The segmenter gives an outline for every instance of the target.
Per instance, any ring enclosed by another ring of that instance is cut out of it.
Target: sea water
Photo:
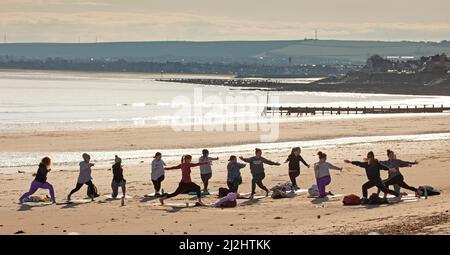
[[[73,129],[88,128],[107,128],[140,127],[173,124],[170,120],[180,109],[180,105],[174,106],[180,96],[188,99],[193,103],[200,104],[206,114],[212,107],[227,109],[226,99],[240,97],[245,99],[234,103],[235,112],[229,113],[233,116],[243,116],[247,119],[252,116],[258,118],[266,105],[267,92],[263,91],[243,90],[222,86],[210,86],[159,82],[154,79],[96,78],[68,76],[58,77],[50,75],[37,76],[5,75],[0,74],[0,132]],[[450,106],[450,97],[440,96],[383,95],[377,94],[337,93],[314,92],[270,92],[268,96],[269,100],[269,106],[326,106],[357,107],[388,106],[441,105]],[[197,91],[201,91],[203,99],[213,97],[218,99],[212,104],[203,104],[194,100]],[[250,107],[254,103],[244,98],[253,97],[257,98],[257,107]],[[188,118],[194,118],[196,114],[192,113]]]
[[[257,103],[263,108],[266,104],[267,92],[243,90],[222,86],[212,86],[158,82],[152,79],[107,78],[44,75],[40,76],[8,75],[0,75],[0,132],[13,132],[43,130],[81,129],[155,126],[165,124],[178,109],[171,107],[178,96],[184,96],[193,100],[195,90],[201,89],[203,97],[215,96],[221,107],[225,107],[225,97],[256,96],[265,99]],[[343,93],[309,92],[270,92],[269,97],[278,99],[278,104],[288,106],[348,106],[369,107],[373,106],[440,105],[450,106],[450,97]],[[399,140],[442,139],[449,139],[450,133],[439,134],[399,136],[350,137],[326,140],[298,141],[279,143],[252,144],[210,148],[213,154],[223,154],[249,151],[257,147],[267,150],[287,149],[294,146],[313,147],[335,146],[342,144]],[[32,166],[44,155],[38,152],[0,152],[0,167],[2,171]],[[126,162],[138,162],[151,156],[156,150],[137,150],[133,151],[101,151],[91,152],[93,158],[100,165],[109,165],[115,154],[119,154]],[[51,152],[44,154],[51,157],[56,165],[63,165],[69,168],[76,166],[82,152]],[[160,150],[166,158],[177,158],[186,153],[197,154],[200,148]],[[371,118],[383,117],[380,115],[338,115],[330,118]],[[234,112],[235,115],[249,115],[260,116],[261,112]],[[323,116],[310,116],[299,121],[312,121],[324,118]],[[298,121],[300,118],[290,118],[283,121]],[[244,100],[237,103],[244,106],[249,103]],[[407,114],[394,116],[412,116]],[[206,104],[201,107],[209,108]]]

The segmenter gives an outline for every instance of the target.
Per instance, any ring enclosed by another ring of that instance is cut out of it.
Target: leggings
[[[404,178],[402,174],[400,174],[389,178],[385,180],[383,180],[383,184],[388,188],[390,187],[388,186],[394,185],[394,189],[394,190],[399,193],[400,188],[402,188],[413,191],[413,192],[417,192],[417,188],[409,186],[409,185],[404,182]],[[378,195],[380,192],[380,190],[378,190]],[[395,189],[397,186],[398,188],[399,189]]]
[[[54,192],[53,186],[51,184],[47,182],[44,183],[34,180],[33,181],[31,184],[29,191],[23,194],[20,199],[21,201],[25,198],[27,198],[33,194],[40,188],[49,190],[52,202],[56,202]]]
[[[326,192],[326,186],[330,184],[331,182],[331,177],[329,176],[324,176],[322,177],[316,179],[316,180],[320,196],[320,197],[324,197],[328,195],[330,193]]]
[[[83,185],[86,184],[89,188],[89,189],[93,190],[95,189],[93,184],[92,181],[89,181],[87,182],[83,184],[84,183],[77,183],[75,188],[69,193],[69,197],[74,193],[80,190]]]
[[[180,183],[174,193],[168,194],[166,198],[169,198],[174,197],[180,194],[188,192],[192,192],[192,191],[197,193],[197,197],[200,198],[201,198],[201,187],[196,184],[192,182],[187,183],[181,182]]]
[[[372,179],[362,185],[362,189],[363,197],[366,198],[367,198],[369,188],[376,187],[382,191],[382,192],[390,194],[396,196],[396,197],[399,196],[399,193],[395,191],[389,189],[384,185],[382,180],[380,178],[376,179]]]
[[[265,177],[265,173],[262,173],[258,174],[254,174],[252,180],[252,189],[251,194],[253,195],[255,194],[256,186],[257,185],[262,189],[267,192],[269,192],[269,190],[264,185],[262,182],[262,181]]]
[[[154,184],[155,192],[157,193],[159,192],[161,188],[161,184],[165,177],[163,174],[162,176],[161,176],[156,180],[154,180],[152,179],[153,186]]]
[[[291,182],[294,187],[298,187],[297,186],[296,178],[300,175],[300,171],[289,171],[289,177]]]
[[[210,180],[212,176],[212,173],[208,173],[206,174],[201,174],[201,178],[204,186],[204,190],[207,190],[209,182],[209,178]]]
[[[123,181],[117,182],[113,180],[111,184],[112,190],[112,197],[115,198],[118,196],[118,190],[119,186],[121,187],[123,195],[125,198],[126,190],[126,181],[125,179],[121,180]]]
[[[238,188],[241,183],[242,183],[242,179],[240,178],[236,178],[232,181],[227,181],[227,185],[230,191],[234,193],[237,193],[238,192]]]

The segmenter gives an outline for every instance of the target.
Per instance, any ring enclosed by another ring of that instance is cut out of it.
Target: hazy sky
[[[194,40],[199,41],[224,40],[302,39],[314,37],[314,30],[318,30],[318,39],[399,40],[450,40],[450,1],[446,0],[264,0],[82,0],[0,0],[0,27],[1,41],[6,33],[8,42],[77,42],[80,38],[82,42],[107,41],[179,40]]]

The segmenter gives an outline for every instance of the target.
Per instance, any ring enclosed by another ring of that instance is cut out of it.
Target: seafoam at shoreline
[[[405,142],[442,140],[446,140],[450,139],[450,133],[431,133],[427,134],[404,135],[376,136],[345,137],[321,140],[297,141],[266,143],[256,143],[228,146],[223,146],[208,148],[211,154],[222,156],[240,153],[248,153],[253,151],[257,147],[269,152],[289,151],[293,147],[299,146],[305,149],[320,149],[333,147],[341,145],[364,144],[368,144],[382,142],[403,141]],[[40,158],[44,156],[49,156],[53,159],[54,165],[65,170],[76,169],[78,163],[81,159],[82,152],[0,152],[0,171],[4,173],[18,171],[16,170],[34,171],[34,168],[29,169],[38,163]],[[123,159],[124,163],[129,165],[138,164],[145,159],[151,158],[157,150],[161,152],[166,160],[178,159],[184,154],[198,155],[202,148],[186,148],[184,149],[167,149],[159,150],[155,149],[143,150],[113,151],[99,151],[89,152],[93,158],[93,162],[97,163],[97,167],[108,167],[113,163],[114,155],[119,155]]]

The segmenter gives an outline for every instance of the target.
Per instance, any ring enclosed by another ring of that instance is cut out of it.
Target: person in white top
[[[93,198],[98,196],[95,186],[92,182],[92,171],[91,167],[93,167],[95,163],[90,163],[90,159],[91,159],[90,155],[84,152],[82,156],[84,160],[79,163],[80,171],[77,182],[76,186],[69,194],[67,198],[68,201],[72,200],[71,199],[72,194],[76,192],[81,189],[81,188],[85,183],[88,187],[88,189],[89,197],[93,200],[95,199]]]
[[[200,173],[204,188],[203,190],[204,192],[208,192],[208,189],[209,179],[211,179],[212,175],[212,170],[211,163],[209,164],[200,165]],[[209,152],[207,149],[203,149],[202,151],[202,155],[199,159],[199,161],[200,163],[205,162],[210,162],[214,160],[218,160],[219,159],[218,157],[214,158],[213,157],[209,157]]]
[[[162,155],[160,152],[156,152],[158,153],[155,153],[154,159],[151,164],[152,169],[151,172],[151,179],[155,189],[155,196],[160,196],[161,184],[165,177],[164,167],[166,166],[165,162],[162,159]]]

